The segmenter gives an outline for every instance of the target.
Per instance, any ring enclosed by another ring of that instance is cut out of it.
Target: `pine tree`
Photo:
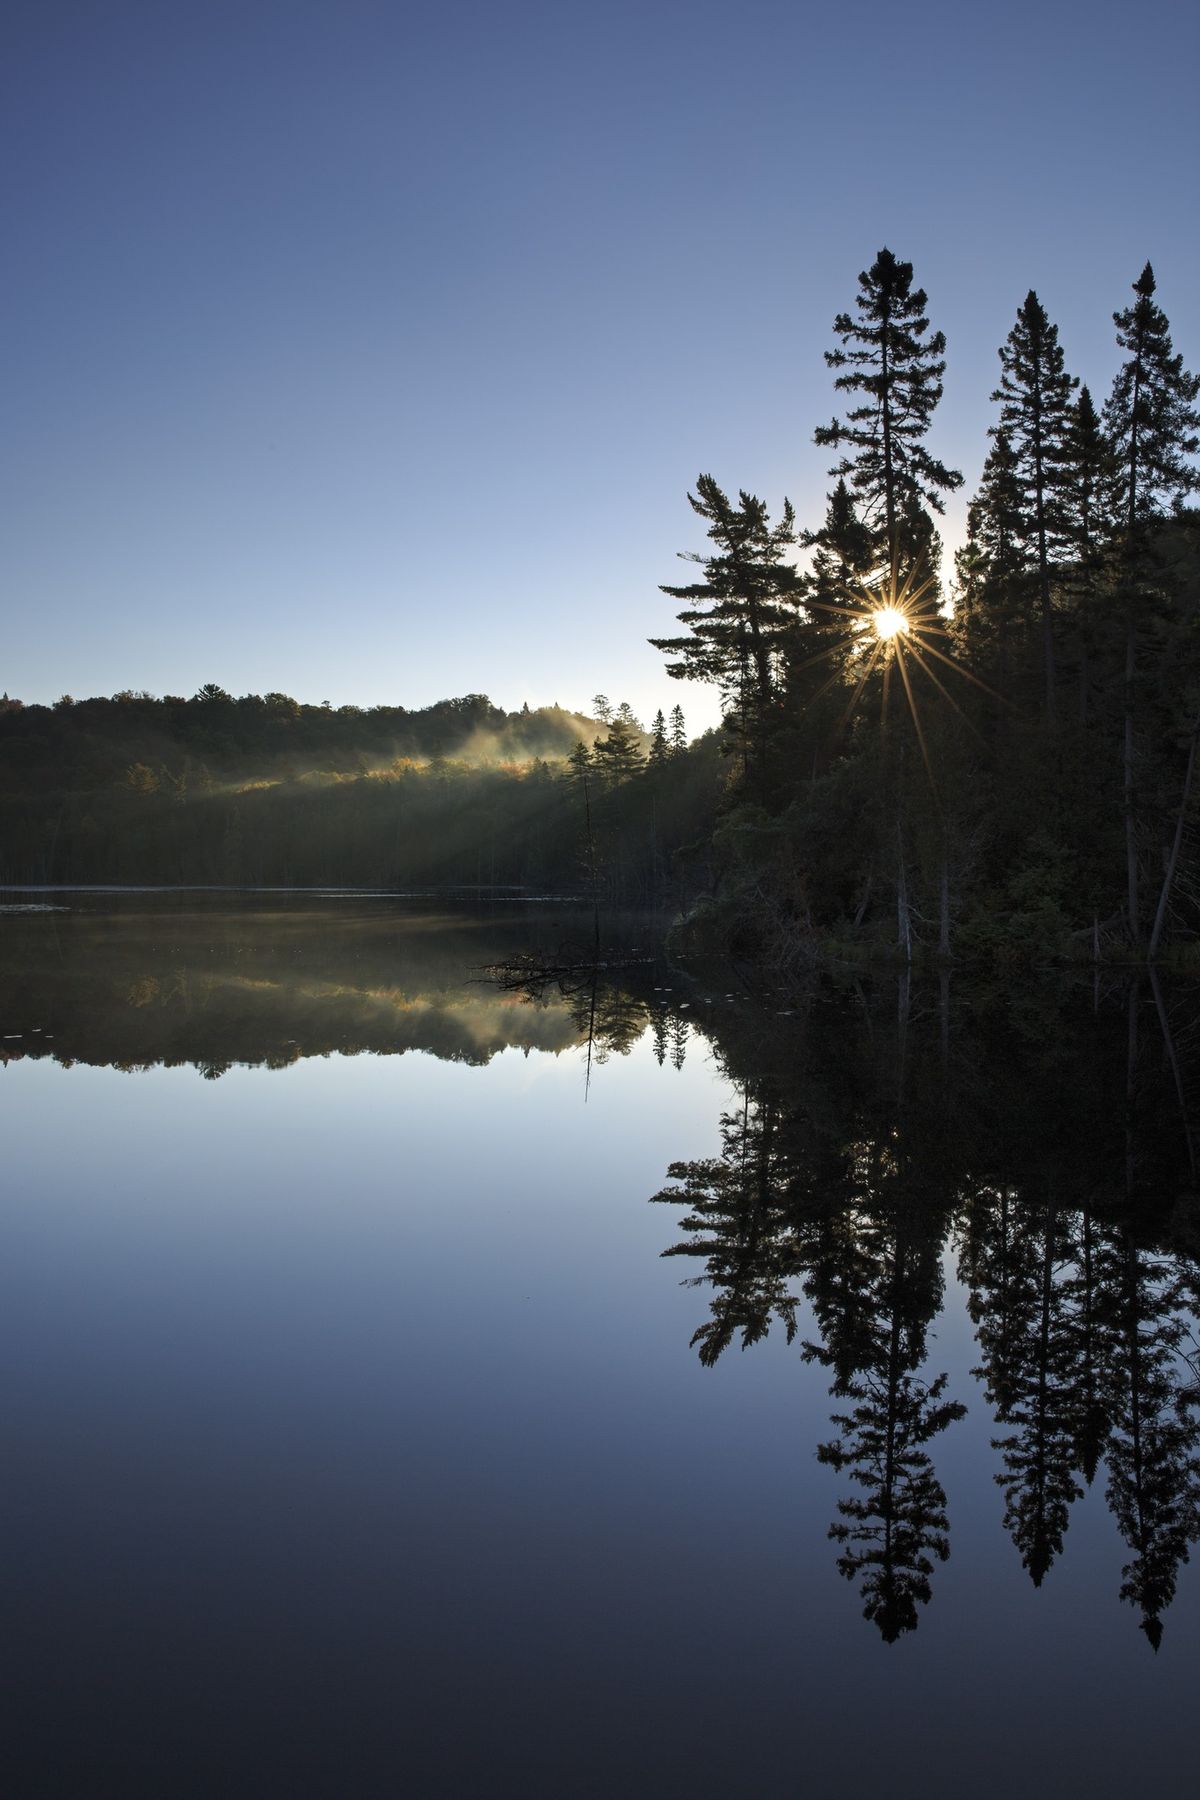
[[[1110,448],[1088,386],[1083,385],[1070,412],[1065,447],[1065,484],[1063,492],[1063,530],[1070,563],[1069,595],[1078,646],[1080,723],[1086,724],[1089,712],[1092,658],[1097,642],[1099,591],[1111,521],[1107,503],[1113,487]]]
[[[1184,370],[1181,356],[1173,353],[1167,318],[1153,300],[1156,284],[1149,262],[1134,286],[1135,304],[1113,315],[1119,346],[1130,354],[1117,375],[1103,415],[1114,462],[1114,508],[1122,531],[1121,557],[1125,610],[1123,781],[1128,927],[1135,944],[1141,938],[1135,739],[1135,715],[1139,613],[1148,574],[1148,524],[1169,504],[1177,504],[1198,485],[1197,472],[1191,461],[1200,445],[1200,417],[1195,408],[1200,379]]]
[[[649,761],[654,767],[660,767],[667,759],[668,749],[666,725],[662,709],[658,708],[654,716],[650,736]]]
[[[1066,373],[1056,325],[1051,324],[1034,290],[1029,291],[1005,344],[1000,348],[1001,382],[991,397],[1001,405],[999,426],[993,429],[1004,433],[1011,447],[1019,499],[1019,528],[1037,578],[1041,629],[1046,716],[1052,718],[1055,710],[1055,655],[1051,593],[1051,567],[1065,541],[1064,496],[1071,397],[1076,381]]]
[[[875,531],[877,562],[895,587],[902,562],[912,560],[902,532],[906,501],[943,511],[941,494],[961,486],[962,476],[934,459],[922,443],[943,390],[945,337],[940,331],[930,335],[925,291],[912,288],[913,265],[901,262],[884,247],[869,270],[861,274],[857,321],[849,313],[838,314],[833,327],[843,346],[825,354],[828,366],[840,371],[834,383],[837,390],[866,397],[841,420],[815,431],[815,443],[848,452],[830,473],[849,479],[863,516]]]
[[[721,690],[728,728],[740,742],[745,767],[763,771],[779,685],[779,664],[786,632],[793,621],[802,590],[801,576],[788,555],[795,542],[794,511],[786,499],[779,524],[771,525],[764,502],[743,490],[733,505],[711,476],[701,475],[689,503],[708,523],[715,554],[686,554],[685,559],[702,564],[704,579],[684,586],[663,585],[661,591],[686,603],[678,618],[690,636],[650,640],[653,646],[678,659],[667,664],[670,676],[714,682]]]
[[[672,754],[681,754],[687,747],[687,737],[684,713],[681,706],[677,702],[670,711],[670,747]]]
[[[613,715],[611,703],[606,695],[598,692],[592,699],[593,716],[603,724],[608,725],[611,721]]]
[[[638,731],[619,716],[612,720],[606,738],[594,740],[593,766],[606,786],[620,785],[643,766],[644,761]]]
[[[1119,346],[1130,354],[1118,373],[1105,410],[1105,423],[1114,452],[1117,512],[1131,541],[1141,525],[1200,486],[1200,474],[1191,462],[1200,447],[1200,415],[1194,405],[1200,393],[1200,378],[1184,371],[1181,355],[1173,354],[1167,317],[1152,299],[1157,285],[1149,262],[1134,285],[1135,305],[1113,315]]]
[[[804,535],[804,545],[815,550],[804,598],[805,620],[798,622],[789,641],[787,681],[790,697],[803,705],[810,689],[827,683],[835,665],[849,654],[861,638],[864,582],[872,569],[872,532],[858,517],[846,480],[840,478],[830,495],[822,529]],[[799,676],[811,670],[802,683]]]

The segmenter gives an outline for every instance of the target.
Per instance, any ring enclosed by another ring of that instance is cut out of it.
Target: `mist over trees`
[[[576,887],[590,877],[575,779],[584,768],[590,779],[601,895],[612,905],[674,893],[676,880],[700,884],[723,768],[714,735],[689,747],[683,715],[647,735],[624,702],[603,721],[553,706],[506,713],[478,694],[420,709],[305,706],[284,694],[233,696],[211,683],[190,699],[129,693],[78,701],[66,696],[52,707],[0,702],[0,876],[9,883],[140,883],[393,886],[422,885]],[[694,846],[692,872],[675,870],[678,851]]]

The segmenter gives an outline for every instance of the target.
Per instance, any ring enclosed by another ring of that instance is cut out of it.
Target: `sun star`
[[[901,633],[907,633],[909,629],[909,620],[903,612],[892,606],[888,606],[872,612],[872,621],[878,637],[885,640],[894,638]]]

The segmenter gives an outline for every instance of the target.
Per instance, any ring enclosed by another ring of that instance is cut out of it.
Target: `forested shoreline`
[[[702,885],[723,768],[715,733],[689,746],[682,712],[645,733],[627,705],[613,709],[601,694],[596,718],[553,706],[508,713],[476,694],[421,709],[304,706],[283,693],[235,698],[212,684],[190,699],[129,693],[81,702],[66,696],[51,708],[0,701],[0,742],[5,784],[0,799],[0,875],[6,884],[166,883],[171,884],[521,887],[573,892],[592,884],[585,825],[590,816],[601,896],[607,905],[680,898]],[[581,770],[571,753],[587,742]]]
[[[838,315],[827,361],[847,410],[814,434],[834,455],[825,519],[804,530],[786,500],[777,523],[753,493],[731,498],[707,475],[690,498],[711,539],[693,582],[663,590],[683,602],[680,636],[655,640],[672,660],[669,671],[718,684],[737,769],[716,834],[714,899],[692,930],[695,943],[737,945],[777,967],[793,966],[834,942],[947,959],[1141,958],[1195,942],[1197,930],[1195,753],[1200,732],[1200,514],[1184,505],[1196,487],[1200,383],[1175,351],[1149,263],[1134,284],[1133,303],[1113,315],[1122,361],[1104,407],[1068,368],[1057,330],[1035,292],[1028,292],[1000,354],[987,457],[951,582],[944,581],[936,519],[963,476],[938,460],[927,443],[944,382],[946,344],[910,266],[884,248],[860,278],[854,311]]]
[[[1149,263],[1114,321],[1123,361],[1103,406],[1069,369],[1055,324],[1030,290],[1000,351],[988,452],[952,577],[943,568],[937,517],[962,480],[927,444],[943,385],[946,345],[910,266],[884,248],[860,278],[854,311],[838,315],[827,360],[846,411],[814,434],[834,455],[826,515],[805,528],[786,500],[775,522],[761,499],[702,474],[690,499],[710,538],[690,580],[661,590],[681,603],[679,636],[653,638],[671,675],[711,682],[720,692],[722,728],[690,743],[681,712],[644,724],[598,695],[589,716],[550,706],[508,714],[477,694],[422,709],[303,706],[285,694],[234,696],[211,684],[189,699],[130,693],[45,706],[0,701],[0,876],[7,885],[105,882],[499,886],[592,891],[607,905],[668,901],[683,909],[690,948],[741,955],[790,973],[836,951],[999,961],[1184,955],[1200,934],[1195,775],[1200,731],[1200,513],[1185,504],[1196,488],[1200,383],[1175,351]]]

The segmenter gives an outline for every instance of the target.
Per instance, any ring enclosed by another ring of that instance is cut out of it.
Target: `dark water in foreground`
[[[1194,1782],[1200,1468],[1193,1319],[1200,1281],[1192,1102],[1200,1097],[1200,993],[1113,982],[992,993],[895,978],[769,997],[658,963],[534,998],[478,984],[478,966],[529,942],[553,946],[575,917],[363,901],[64,898],[68,911],[0,917],[4,1196],[0,1211],[5,1787],[20,1796],[1112,1795]]]

